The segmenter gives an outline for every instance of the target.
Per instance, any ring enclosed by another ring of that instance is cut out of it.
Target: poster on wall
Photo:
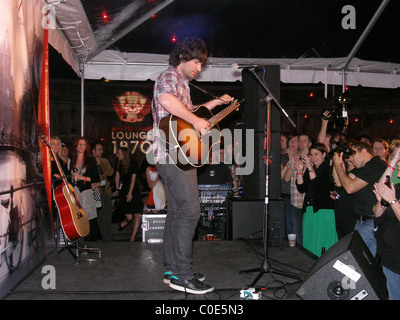
[[[137,161],[140,165],[144,159],[146,154],[152,151],[152,142],[151,131],[152,127],[151,106],[151,99],[150,92],[126,91],[122,94],[117,96],[113,101],[113,107],[118,119],[114,124],[111,131],[111,139],[114,155],[119,147],[126,147],[130,150],[132,157],[136,158]]]
[[[43,50],[42,2],[38,0],[3,0],[0,12],[0,96],[0,168],[1,176],[0,185],[0,298],[30,270],[23,266],[36,267],[35,263],[39,262],[46,253],[53,242],[53,236],[44,183],[35,117],[37,110],[41,73],[41,65]]]

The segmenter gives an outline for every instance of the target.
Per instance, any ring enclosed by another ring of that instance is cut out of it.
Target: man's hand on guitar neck
[[[231,102],[235,99],[233,98],[227,94],[225,94],[216,99],[214,99],[207,102],[202,105],[204,106],[210,110],[211,110],[215,107],[220,105],[232,103]]]
[[[225,94],[218,98],[219,99],[214,99],[207,102],[202,105],[204,106],[210,110],[219,105],[228,104],[234,100],[234,98],[233,98],[227,94]],[[195,129],[203,135],[207,134],[211,128],[210,127],[210,123],[206,120],[201,118],[197,118],[196,120],[191,123]]]

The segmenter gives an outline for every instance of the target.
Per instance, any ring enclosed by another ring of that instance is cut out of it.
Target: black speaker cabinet
[[[346,236],[326,251],[317,261],[310,272],[296,292],[299,297],[304,300],[378,300],[387,298],[386,283],[385,277],[377,263],[358,232],[354,232]]]
[[[264,99],[268,94],[255,76],[250,70],[245,68],[242,72],[243,96],[245,100],[244,109],[244,129],[252,129],[257,132],[264,132],[267,119],[267,105]],[[259,69],[258,68],[255,72],[260,79],[265,83],[278,102],[280,102],[280,65],[266,65]],[[271,131],[280,131],[280,126],[281,112],[278,106],[273,101],[271,104]]]
[[[264,200],[229,199],[227,205],[228,209],[227,216],[227,237],[229,240],[248,239],[262,239],[263,235],[264,221],[264,211],[265,209]],[[267,222],[269,240],[272,239],[274,245],[279,245],[281,240],[285,234],[285,203],[281,200],[269,200],[268,221]]]

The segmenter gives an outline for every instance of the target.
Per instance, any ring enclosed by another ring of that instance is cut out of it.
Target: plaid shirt
[[[160,74],[154,85],[152,109],[153,123],[153,148],[154,162],[156,163],[166,158],[166,152],[162,147],[159,139],[158,124],[159,120],[169,115],[169,112],[164,109],[158,102],[159,98],[162,94],[168,93],[173,95],[179,99],[188,110],[193,110],[194,108],[191,100],[190,93],[189,82],[187,78],[183,75],[173,66],[169,66],[167,70]]]

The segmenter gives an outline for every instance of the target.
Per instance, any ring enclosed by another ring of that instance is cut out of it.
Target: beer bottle
[[[390,176],[388,175],[386,175],[385,183],[390,189],[391,187]],[[387,201],[382,198],[381,199],[381,205],[385,207],[391,206],[390,205]]]

